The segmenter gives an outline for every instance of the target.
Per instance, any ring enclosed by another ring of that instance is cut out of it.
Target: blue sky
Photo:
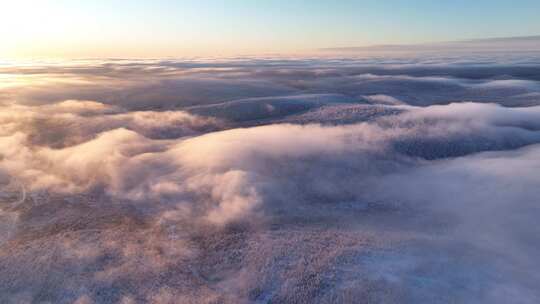
[[[477,0],[473,1],[457,0],[448,1],[426,0],[363,1],[283,0],[252,1],[244,0],[122,1],[114,0],[74,1],[20,0],[16,1],[2,1],[2,10],[0,14],[0,36],[5,40],[0,46],[0,56],[7,55],[106,56],[183,56],[233,54],[302,52],[324,47],[361,46],[380,44],[401,44],[495,37],[540,35],[540,1],[536,0]]]

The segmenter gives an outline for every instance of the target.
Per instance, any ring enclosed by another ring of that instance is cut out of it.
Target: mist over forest
[[[355,56],[350,49],[340,56],[171,60],[91,60],[0,64],[0,303],[532,303],[540,303],[540,225],[540,58],[537,53],[407,56]],[[507,41],[478,42],[483,48]]]

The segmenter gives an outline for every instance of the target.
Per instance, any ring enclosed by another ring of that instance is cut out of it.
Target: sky
[[[141,57],[173,57],[302,53],[324,48],[377,45],[382,44],[409,44],[484,38],[540,35],[540,0],[479,0],[475,1],[455,0],[451,1],[405,0],[385,1],[367,0],[363,1],[283,0],[256,1],[236,0],[196,0],[174,1],[166,0],[144,1],[96,0],[92,1],[58,0],[24,0],[14,1],[0,0],[0,58],[25,58],[58,57],[62,58]]]

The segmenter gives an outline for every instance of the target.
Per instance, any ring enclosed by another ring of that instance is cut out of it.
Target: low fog
[[[124,60],[53,62],[0,65],[0,203],[0,303],[412,303],[540,303],[540,269],[537,258],[540,254],[540,186],[540,58],[532,56],[492,56],[410,58],[288,59],[257,58],[221,60]]]

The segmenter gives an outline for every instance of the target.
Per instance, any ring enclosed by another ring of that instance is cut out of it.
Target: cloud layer
[[[7,303],[333,303],[337,302],[418,303],[535,303],[539,300],[536,258],[540,252],[538,217],[540,153],[540,85],[536,77],[539,65],[506,59],[472,59],[465,63],[446,58],[426,60],[355,59],[187,61],[86,62],[72,65],[2,66],[1,73],[12,76],[0,89],[0,300]]]

